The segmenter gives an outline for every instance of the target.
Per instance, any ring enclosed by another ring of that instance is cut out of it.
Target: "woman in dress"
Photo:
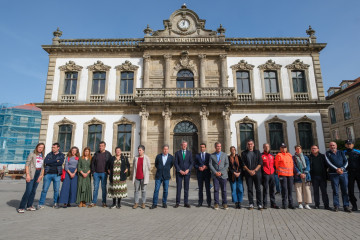
[[[41,172],[44,171],[43,165],[45,145],[42,143],[38,143],[33,152],[29,154],[25,165],[26,183],[26,189],[19,206],[18,213],[25,213],[25,206],[27,211],[36,211],[35,207],[33,207],[33,203],[37,187],[43,175]]]
[[[91,203],[92,199],[91,184],[91,174],[90,176],[91,168],[91,151],[89,147],[85,147],[83,151],[82,155],[79,161],[78,168],[79,177],[78,178],[77,199],[76,203],[79,204],[79,207],[86,207],[86,203]]]
[[[106,171],[109,175],[109,180],[110,182],[108,192],[108,197],[113,199],[113,203],[110,209],[115,208],[115,207],[119,209],[121,206],[121,199],[127,197],[127,183],[126,185],[127,174],[130,170],[130,165],[128,160],[125,156],[121,154],[121,150],[119,146],[115,150],[115,154],[107,164]],[[117,204],[115,203],[117,199]]]
[[[77,192],[78,177],[77,173],[77,169],[80,155],[79,153],[79,149],[76,147],[72,147],[68,153],[66,158],[65,161],[65,172],[66,172],[64,181],[63,182],[60,194],[59,203],[59,204],[63,204],[63,208],[70,207],[71,207],[71,204],[76,202]]]

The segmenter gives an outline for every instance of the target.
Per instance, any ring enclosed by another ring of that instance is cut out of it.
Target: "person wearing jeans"
[[[162,183],[163,186],[163,191],[162,204],[163,208],[167,208],[167,201],[168,191],[169,181],[171,177],[170,173],[170,169],[173,167],[174,163],[174,158],[171,154],[167,153],[169,152],[169,147],[166,143],[163,147],[162,153],[157,155],[155,161],[156,172],[155,179],[155,187],[153,197],[153,201],[152,205],[149,209],[153,209],[157,208],[158,198],[160,187]]]
[[[44,170],[44,174],[45,174],[43,182],[43,188],[41,194],[41,196],[39,202],[38,209],[42,209],[45,203],[47,193],[50,186],[51,182],[53,182],[54,195],[53,198],[54,208],[58,208],[58,199],[59,195],[60,181],[62,173],[62,166],[64,161],[65,155],[59,151],[60,147],[59,143],[54,143],[52,146],[52,152],[49,153],[44,160],[43,164]],[[42,175],[40,175],[40,178],[42,178]]]
[[[231,185],[232,200],[235,204],[235,208],[237,209],[241,209],[241,203],[243,199],[243,185],[241,173],[242,173],[241,160],[240,156],[236,153],[236,148],[233,146],[230,147],[229,164],[229,174],[228,172],[230,187]]]
[[[41,180],[40,176],[43,169],[43,162],[44,150],[45,146],[43,143],[39,143],[33,152],[29,154],[25,165],[26,181],[26,189],[24,194],[21,200],[20,205],[18,211],[20,213],[24,213],[25,206],[27,211],[33,211],[37,210],[32,206],[38,185]]]
[[[91,167],[91,171],[93,175],[94,183],[93,199],[92,203],[87,207],[90,208],[96,206],[98,195],[98,191],[100,182],[101,180],[102,198],[102,205],[104,208],[107,207],[106,203],[107,191],[106,186],[107,188],[107,178],[106,167],[108,163],[108,161],[110,161],[112,157],[111,153],[109,151],[105,150],[106,144],[103,140],[99,144],[99,151],[97,151],[94,155],[92,159]]]

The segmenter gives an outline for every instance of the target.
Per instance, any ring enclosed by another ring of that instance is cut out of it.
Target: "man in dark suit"
[[[188,203],[188,196],[190,177],[191,170],[193,166],[192,152],[191,152],[185,149],[187,149],[187,143],[186,141],[182,141],[181,146],[181,150],[177,151],[175,154],[175,163],[174,163],[176,170],[176,181],[177,185],[176,202],[175,208],[179,207],[182,185],[183,180],[184,182],[184,206],[190,209],[190,205]]]
[[[199,192],[199,198],[197,207],[201,207],[203,202],[203,187],[205,181],[205,185],[207,200],[208,207],[211,207],[211,202],[210,183],[211,175],[209,167],[209,163],[210,155],[209,153],[206,153],[206,144],[201,142],[200,147],[201,152],[197,154],[196,154],[194,167],[197,169],[197,176]]]
[[[165,144],[163,147],[162,153],[157,155],[155,161],[156,172],[155,179],[155,186],[153,198],[153,203],[150,209],[154,209],[157,208],[158,198],[160,187],[162,183],[163,185],[163,191],[162,204],[163,208],[167,208],[167,201],[168,191],[169,181],[171,177],[170,172],[170,170],[173,166],[174,159],[172,155],[168,153],[169,151],[169,145]]]

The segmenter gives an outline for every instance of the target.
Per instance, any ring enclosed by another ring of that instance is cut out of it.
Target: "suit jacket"
[[[166,162],[164,166],[163,163],[162,158],[162,154],[158,154],[156,157],[155,162],[156,171],[155,178],[157,180],[161,180],[161,179],[165,180],[169,180],[171,179],[170,170],[173,167],[174,163],[174,157],[170,154],[168,154],[168,157]]]
[[[144,184],[148,184],[149,182],[149,178],[151,166],[149,157],[148,156],[144,154],[143,165],[144,183]],[[135,183],[137,168],[137,162],[139,157],[137,156],[138,157],[134,157],[133,162],[133,184]]]
[[[194,166],[197,170],[197,174],[209,175],[211,174],[210,172],[209,165],[210,155],[209,153],[205,153],[205,161],[203,162],[201,157],[201,153],[197,153],[195,157]],[[208,168],[203,171],[199,171],[198,168],[204,166],[204,165],[208,167]]]
[[[222,173],[221,178],[226,179],[228,178],[228,174],[229,162],[227,154],[223,152],[220,153],[220,161],[218,165],[217,159],[216,152],[212,154],[211,154],[209,162],[209,167],[212,174],[213,179],[214,178],[216,177],[215,173],[217,172],[221,172]]]
[[[183,159],[182,150],[180,150],[175,153],[175,160],[174,164],[176,169],[177,174],[178,172],[179,174],[180,170],[185,171],[189,169],[189,171],[187,175],[190,175],[193,165],[192,153],[190,151],[186,150],[186,153],[184,161]]]

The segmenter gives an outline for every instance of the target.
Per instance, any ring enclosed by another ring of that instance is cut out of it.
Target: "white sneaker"
[[[40,210],[46,208],[42,205],[38,205],[37,210]]]
[[[301,204],[299,204],[298,208],[301,209],[303,209],[303,205]]]
[[[249,207],[250,210],[254,208],[254,205],[252,204],[250,204]]]
[[[305,205],[305,209],[309,209],[310,211],[311,207],[307,204]]]
[[[36,208],[32,206],[28,208],[25,209],[28,211],[36,211]]]

